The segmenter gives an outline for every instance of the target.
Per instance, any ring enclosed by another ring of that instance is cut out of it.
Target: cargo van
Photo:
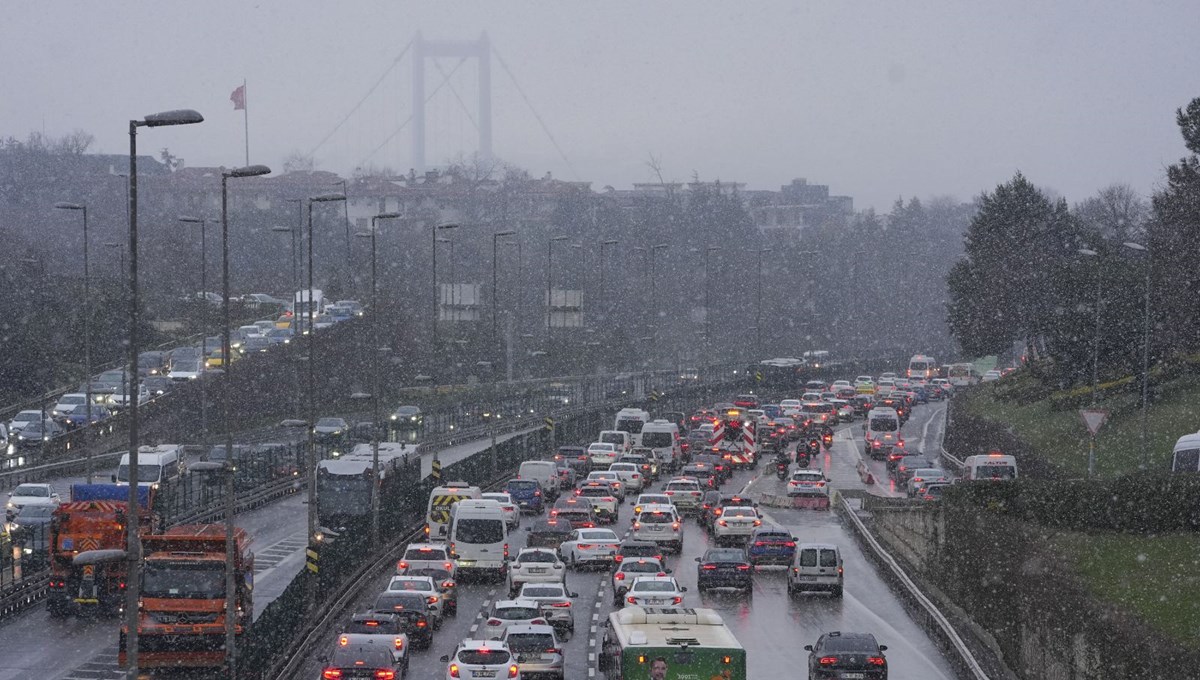
[[[1174,447],[1172,459],[1172,473],[1195,473],[1200,472],[1200,433],[1186,434],[1179,438]]]
[[[621,431],[628,432],[633,440],[630,447],[626,449],[626,452],[634,446],[641,446],[641,433],[643,428],[650,420],[649,413],[644,410],[635,408],[623,408],[616,415],[614,423],[614,429]]]
[[[506,573],[509,550],[508,539],[508,526],[498,501],[487,499],[466,499],[456,502],[450,509],[450,526],[448,534],[448,543],[451,557],[456,561],[458,575],[470,572],[489,572],[502,579]]]
[[[183,462],[182,447],[178,445],[159,445],[157,446],[143,446],[138,449],[137,459],[138,471],[138,485],[157,488],[163,482],[179,480],[183,471]],[[129,473],[130,455],[126,453],[121,456],[116,473],[112,477],[113,483],[126,485],[130,483]]]
[[[557,498],[560,486],[557,465],[554,461],[526,461],[521,463],[516,479],[531,479],[540,483],[542,489],[551,501]]]
[[[648,423],[643,427],[641,436],[642,440],[641,446],[652,450],[654,457],[661,469],[676,470],[682,459],[682,451],[680,434],[678,425],[663,419],[657,419]]]
[[[1017,478],[1017,464],[1015,458],[1010,455],[1004,455],[996,451],[987,454],[969,456],[964,459],[963,478],[967,480],[986,480],[1001,481]]]

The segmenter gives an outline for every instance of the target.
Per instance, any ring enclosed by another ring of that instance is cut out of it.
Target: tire
[[[831,593],[834,598],[841,599],[843,596],[843,586],[835,586],[831,591]]]

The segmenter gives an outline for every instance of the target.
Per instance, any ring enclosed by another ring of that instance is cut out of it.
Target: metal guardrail
[[[886,551],[856,514],[846,498],[839,494],[838,505],[844,516],[848,517],[861,538],[872,550],[878,560],[888,567],[910,596],[928,615],[936,624],[942,635],[948,642],[958,656],[963,666],[975,680],[991,680],[971,651],[948,619],[937,607],[917,586],[891,554]]]

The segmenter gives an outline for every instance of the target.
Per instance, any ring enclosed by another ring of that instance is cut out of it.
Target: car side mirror
[[[888,649],[887,645],[879,645],[879,650],[881,651],[885,651]]]
[[[579,594],[574,592],[568,593],[568,595],[571,598],[575,598],[579,597]]]
[[[116,474],[112,474],[110,477],[111,481],[111,483],[115,484],[117,482],[117,478]]]
[[[440,661],[444,663],[448,663],[450,659],[450,655],[444,655],[440,657]]]
[[[702,561],[702,558],[700,557],[694,557],[695,561],[698,563]]]
[[[809,651],[813,651],[813,647],[810,643],[810,645],[805,645],[803,648],[804,650]]]

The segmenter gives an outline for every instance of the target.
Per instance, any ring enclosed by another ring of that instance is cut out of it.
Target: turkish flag
[[[234,110],[245,110],[245,84],[237,88],[231,93],[230,98],[234,105]]]

